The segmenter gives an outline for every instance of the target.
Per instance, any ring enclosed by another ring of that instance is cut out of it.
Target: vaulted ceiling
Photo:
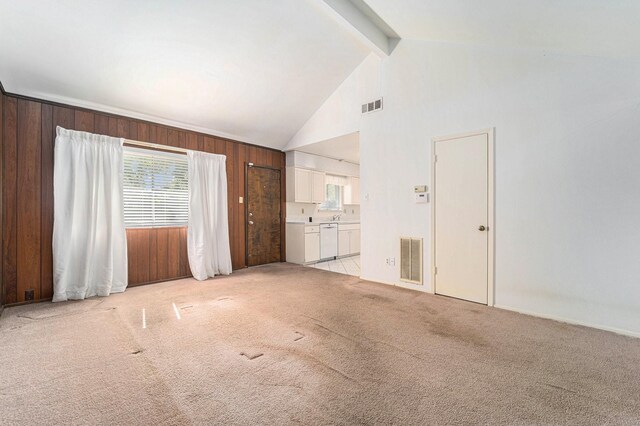
[[[187,0],[183,1],[79,0],[0,0],[0,80],[9,92],[148,119],[273,147],[281,148],[335,89],[370,52],[369,48],[334,17],[320,0]]]
[[[418,0],[365,0],[368,5],[403,38],[423,40],[481,44],[508,48],[541,49],[561,53],[595,56],[640,59],[640,1],[633,0]]]
[[[131,116],[282,149],[289,140],[370,52],[387,54],[397,42],[397,38],[483,44],[508,48],[533,48],[575,54],[640,59],[640,0],[371,0],[106,0],[0,0],[0,80],[9,92]],[[389,36],[391,49],[384,51]]]

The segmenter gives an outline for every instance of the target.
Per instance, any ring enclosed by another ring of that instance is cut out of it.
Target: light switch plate
[[[239,198],[239,204],[243,204],[243,198],[241,195]]]
[[[416,193],[414,194],[415,198],[415,203],[428,203],[429,201],[429,194],[427,193]]]

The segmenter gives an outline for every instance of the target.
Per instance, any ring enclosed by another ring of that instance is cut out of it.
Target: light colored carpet
[[[6,309],[0,319],[0,424],[523,424],[640,424],[640,340],[517,314],[450,299],[362,281],[355,277],[285,263],[239,271],[231,276],[200,282],[189,279],[136,288],[105,298],[58,304],[47,303]],[[146,329],[142,322],[142,309],[146,314]]]

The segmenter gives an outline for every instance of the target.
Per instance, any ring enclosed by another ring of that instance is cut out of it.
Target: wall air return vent
[[[365,114],[380,110],[383,108],[383,100],[384,99],[380,98],[364,104],[362,104],[362,113]]]
[[[423,256],[423,240],[420,238],[415,238],[401,237],[400,242],[401,251],[400,256],[400,280],[416,284],[423,284],[422,262]]]

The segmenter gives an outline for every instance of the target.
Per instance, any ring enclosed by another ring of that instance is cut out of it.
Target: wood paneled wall
[[[284,226],[285,156],[283,152],[217,137],[129,118],[8,94],[2,97],[2,190],[2,280],[6,304],[25,302],[25,291],[33,289],[36,301],[49,299],[53,296],[52,246],[53,214],[53,152],[56,126],[112,136],[227,155],[229,226],[233,269],[245,268],[245,205],[239,203],[239,197],[245,198],[245,164],[249,162],[280,168],[282,177],[282,204],[283,220],[281,226],[284,242]],[[186,253],[186,228],[127,229],[130,286],[191,276]]]
[[[3,161],[2,161],[4,126],[4,90],[2,90],[0,82],[0,188],[3,188],[4,184],[3,174]],[[3,262],[0,262],[0,314],[5,303],[5,294],[4,283],[2,274],[3,266]],[[2,241],[2,229],[3,219],[2,221],[3,213],[3,204],[2,195],[0,191],[0,241]],[[0,251],[2,251],[2,247],[0,245]]]

